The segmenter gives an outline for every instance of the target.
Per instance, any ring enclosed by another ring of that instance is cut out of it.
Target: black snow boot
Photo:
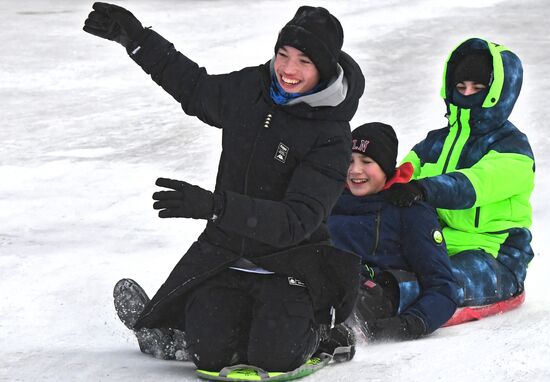
[[[321,340],[316,354],[323,353],[330,354],[335,362],[342,362],[352,360],[355,354],[355,346],[356,342],[354,332],[348,325],[342,323],[335,326],[331,329],[325,326],[321,326]]]
[[[188,353],[184,333],[178,330],[168,329],[164,328],[152,329],[143,328],[135,332],[133,328],[145,306],[150,300],[145,291],[140,287],[138,283],[131,279],[122,279],[115,285],[113,293],[115,309],[120,319],[128,329],[133,330],[137,338],[140,349],[143,353],[150,354],[159,359],[187,361],[191,359]]]
[[[359,290],[359,294],[352,314],[345,321],[354,331],[358,338],[366,342],[369,342],[371,335],[367,324],[378,319],[387,318],[394,316],[399,304],[399,288],[396,280],[388,272],[384,272],[376,281],[369,279],[365,279]]]

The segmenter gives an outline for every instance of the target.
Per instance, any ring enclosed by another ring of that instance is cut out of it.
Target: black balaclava
[[[488,90],[493,78],[493,73],[492,56],[486,51],[480,51],[467,54],[459,61],[454,70],[453,75],[453,103],[461,107],[469,108],[481,105],[487,94]],[[456,88],[457,84],[464,81],[473,81],[485,85],[486,89],[477,93],[467,96],[462,95]]]

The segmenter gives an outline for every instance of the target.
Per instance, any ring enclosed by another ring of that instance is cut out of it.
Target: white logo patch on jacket
[[[287,155],[288,157],[289,147],[284,144],[281,141],[278,146],[277,150],[274,157],[275,159],[282,163],[286,163]]]
[[[305,283],[304,283],[298,279],[289,276],[288,279],[288,281],[289,285],[293,286],[306,287]]]

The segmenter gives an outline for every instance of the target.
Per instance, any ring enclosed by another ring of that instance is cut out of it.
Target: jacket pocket
[[[483,206],[483,210],[479,206],[475,210],[474,226],[478,232],[488,232],[501,230],[503,222],[513,220],[512,213],[511,200],[509,199],[503,200]]]

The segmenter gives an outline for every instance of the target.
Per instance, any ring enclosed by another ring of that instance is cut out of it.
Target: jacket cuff
[[[407,329],[408,335],[410,339],[416,339],[427,334],[427,330],[425,322],[419,317],[413,314],[403,314],[401,317],[405,324]]]
[[[148,74],[151,74],[154,70],[161,62],[175,51],[173,44],[151,29],[147,27],[137,41],[131,43],[127,48],[127,52],[132,59]]]
[[[453,173],[442,174],[437,176],[425,178],[416,181],[424,190],[425,201],[432,206],[436,208],[451,209],[466,209],[470,208],[475,204],[476,198],[476,193],[474,187],[466,176],[459,172],[451,172]]]
[[[217,193],[217,192],[213,194],[213,214],[210,220],[210,221],[215,222],[219,221],[220,217],[222,216],[225,204],[225,194],[223,193]]]

